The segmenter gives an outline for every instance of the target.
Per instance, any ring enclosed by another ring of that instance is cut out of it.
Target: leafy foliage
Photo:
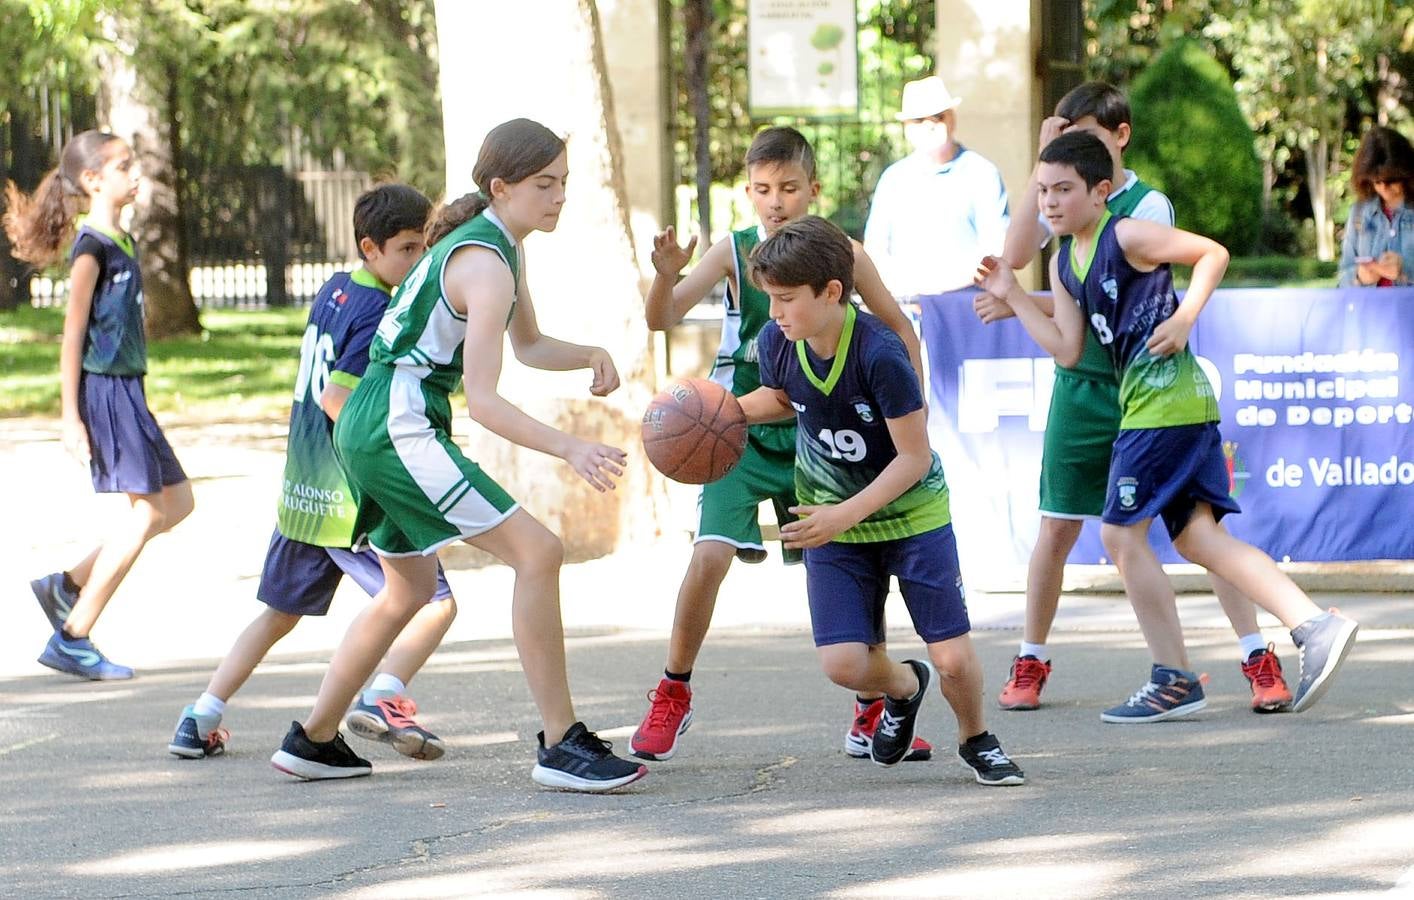
[[[1250,250],[1261,220],[1261,171],[1254,149],[1254,135],[1243,116],[1226,72],[1196,42],[1184,39],[1171,44],[1136,80],[1131,91],[1134,136],[1126,153],[1127,162],[1174,201],[1176,221],[1188,229],[1211,236],[1239,254]]]

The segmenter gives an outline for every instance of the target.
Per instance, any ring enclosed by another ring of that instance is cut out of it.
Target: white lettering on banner
[[[1239,407],[1235,415],[1237,425],[1247,427],[1271,427],[1276,426],[1345,428],[1355,426],[1410,424],[1414,419],[1414,407],[1405,402],[1355,404],[1362,400],[1400,400],[1399,353],[1366,349],[1336,353],[1305,353],[1294,355],[1263,355],[1240,353],[1233,355],[1233,373],[1276,376],[1271,378],[1237,378],[1234,383],[1234,399],[1252,404]],[[1329,378],[1309,377],[1287,378],[1282,375],[1342,373]],[[1373,378],[1347,377],[1346,373],[1368,374],[1396,372]],[[1289,404],[1282,407],[1258,406],[1259,402],[1279,402]],[[1331,404],[1314,404],[1309,401],[1338,401]]]
[[[989,433],[998,430],[1001,417],[1027,416],[1029,431],[1044,431],[1054,382],[1054,364],[1049,357],[1014,357],[989,359],[965,359],[959,368],[958,429],[960,433]]]
[[[1280,457],[1265,471],[1266,484],[1274,488],[1301,487],[1308,470],[1314,486],[1319,487],[1414,485],[1414,461],[1399,459],[1396,455],[1384,460],[1370,461],[1360,456],[1336,457],[1309,457],[1305,469]]]

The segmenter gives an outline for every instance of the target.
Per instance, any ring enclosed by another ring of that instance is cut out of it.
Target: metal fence
[[[752,119],[748,109],[747,0],[715,0],[707,72],[711,112],[709,135],[713,183],[727,188],[742,179],[745,154],[755,132],[765,125],[788,125],[798,128],[814,146],[822,189],[816,210],[856,237],[861,236],[874,187],[885,166],[906,153],[902,127],[895,119],[903,84],[934,72],[936,0],[864,0],[858,4],[859,66],[859,108],[855,117],[825,121],[786,118]],[[668,28],[669,116],[676,166],[678,226],[685,227],[698,218],[694,148],[695,125],[684,63],[687,40],[684,6],[699,0],[671,0]],[[737,228],[752,215],[741,199],[723,189],[721,199],[737,208],[719,211],[717,194],[712,199],[714,232],[735,218]]]
[[[290,165],[206,166],[198,154],[182,158],[183,202],[182,211],[193,298],[201,308],[252,308],[309,302],[332,273],[356,263],[357,252],[352,233],[352,210],[357,197],[372,184],[368,174],[349,168],[341,157],[319,159],[305,151],[297,134],[289,137],[285,154]],[[55,164],[65,141],[97,120],[93,97],[61,87],[36,89],[29,104],[0,109],[0,176],[30,191]],[[37,273],[11,257],[0,234],[0,307],[28,302],[39,307],[63,304],[68,283],[50,273]]]

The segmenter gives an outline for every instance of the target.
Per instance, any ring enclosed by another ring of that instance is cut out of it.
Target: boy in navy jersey
[[[1240,509],[1228,494],[1215,393],[1187,345],[1189,331],[1226,269],[1228,251],[1207,238],[1152,222],[1111,215],[1105,204],[1114,170],[1109,152],[1095,135],[1075,131],[1056,138],[1041,153],[1037,176],[1045,215],[1062,242],[1050,264],[1055,313],[1049,317],[1017,284],[1011,269],[994,258],[984,259],[978,281],[987,292],[1006,300],[1031,335],[1063,366],[1074,366],[1084,351],[1087,325],[1109,357],[1119,381],[1120,431],[1113,447],[1101,537],[1119,569],[1154,662],[1148,682],[1123,703],[1102,713],[1101,720],[1113,723],[1151,722],[1191,714],[1206,704],[1199,676],[1190,669],[1172,588],[1146,538],[1152,518],[1161,516],[1179,554],[1231,583],[1285,624],[1300,652],[1301,676],[1291,709],[1300,713],[1319,700],[1353,644],[1358,624],[1333,613],[1322,612],[1264,553],[1228,535],[1217,520]],[[1173,288],[1170,263],[1194,266],[1189,289],[1180,305]]]
[[[350,273],[338,272],[322,287],[311,306],[294,392],[277,526],[270,542],[256,597],[267,606],[245,629],[214,673],[205,692],[182,712],[168,751],[180,757],[199,758],[223,753],[227,733],[219,727],[225,705],[269,652],[305,615],[325,615],[342,576],[348,575],[371,597],[383,588],[383,573],[373,551],[353,552],[355,504],[345,475],[334,455],[331,436],[334,421],[368,365],[370,344],[395,287],[424,252],[423,230],[431,207],[427,198],[410,186],[386,183],[364,193],[356,202],[352,224],[363,265]],[[377,676],[349,714],[347,725],[354,734],[392,744],[401,754],[421,759],[437,759],[444,751],[439,739],[411,719],[417,708],[405,694],[406,683],[436,648],[455,616],[455,603],[444,579],[439,578],[438,592],[391,647]]]
[[[958,755],[980,784],[1021,785],[1025,777],[983,725],[982,670],[971,642],[943,471],[928,443],[921,388],[902,340],[874,317],[859,315],[850,300],[855,256],[849,238],[825,220],[810,215],[780,228],[752,252],[750,278],[769,298],[770,318],[758,337],[761,387],[740,399],[751,424],[797,417],[795,520],[781,527],[785,547],[804,549],[813,633],[824,671],[835,683],[858,692],[884,693],[884,710],[871,744],[872,761],[888,767],[900,762],[910,751],[919,711],[936,671],[942,692],[959,720]],[[916,630],[927,645],[929,660],[891,661],[884,649],[883,613],[891,576],[896,576]]]

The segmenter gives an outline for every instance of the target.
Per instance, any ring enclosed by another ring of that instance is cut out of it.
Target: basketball
[[[702,484],[717,480],[727,474],[739,461],[747,441],[747,425],[744,414],[736,398],[720,385],[706,379],[691,378],[675,381],[652,399],[643,417],[641,427],[643,444],[650,462],[667,477],[682,483]]]

